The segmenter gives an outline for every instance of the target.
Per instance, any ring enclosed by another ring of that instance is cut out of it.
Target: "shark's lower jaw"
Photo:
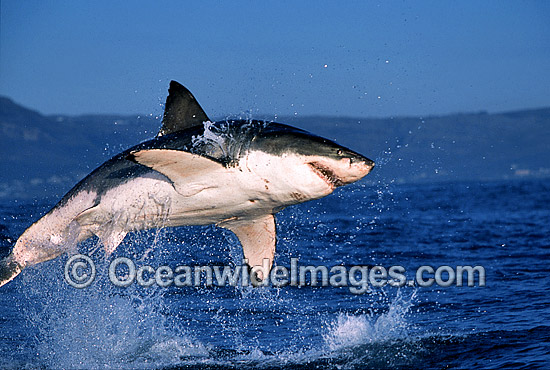
[[[344,186],[344,182],[336,176],[334,172],[327,167],[317,162],[310,162],[308,164],[318,176],[322,179],[333,189],[340,186]]]

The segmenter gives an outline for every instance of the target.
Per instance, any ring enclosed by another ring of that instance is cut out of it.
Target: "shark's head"
[[[324,150],[322,154],[317,154],[307,155],[308,164],[318,176],[330,185],[336,187],[350,184],[359,180],[368,174],[374,166],[373,161],[355,152],[328,141],[322,147]]]
[[[317,198],[332,192],[335,188],[358,181],[370,172],[374,166],[373,161],[349,149],[339,145],[332,141],[289,126],[270,122],[253,141],[252,148],[257,148],[280,158],[280,172],[288,174],[297,188],[311,190],[306,198]]]

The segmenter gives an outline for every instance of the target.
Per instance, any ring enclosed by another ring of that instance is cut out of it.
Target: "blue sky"
[[[2,0],[1,5],[0,54],[0,94],[46,114],[121,113],[160,114],[170,79],[176,79],[190,89],[212,118],[249,111],[252,115],[291,115],[390,116],[438,114],[486,110],[490,112],[550,106],[550,2],[476,1],[299,1],[30,1]]]

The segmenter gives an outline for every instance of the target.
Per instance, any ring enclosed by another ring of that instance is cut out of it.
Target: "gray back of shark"
[[[215,224],[233,231],[241,242],[245,259],[256,274],[251,275],[260,283],[272,267],[276,243],[275,213],[288,206],[328,195],[337,187],[357,181],[366,175],[375,165],[372,161],[331,141],[290,126],[277,123],[251,120],[232,120],[211,122],[191,93],[179,83],[171,81],[162,126],[156,138],[137,145],[113,157],[88,175],[71,190],[45,215],[26,230],[18,239],[11,254],[0,262],[0,286],[11,280],[26,267],[55,258],[89,237],[98,236],[108,255],[117,248],[128,232],[167,226],[200,225]]]

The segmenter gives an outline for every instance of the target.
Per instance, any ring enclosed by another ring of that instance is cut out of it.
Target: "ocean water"
[[[302,266],[402,266],[409,281],[420,266],[482,266],[485,271],[485,287],[477,279],[474,286],[370,286],[363,294],[355,294],[347,287],[318,286],[248,287],[237,286],[145,287],[135,283],[125,288],[112,285],[108,275],[109,263],[118,257],[128,257],[138,265],[162,266],[239,265],[243,255],[233,234],[215,227],[189,227],[138,232],[128,236],[113,255],[106,259],[94,238],[80,245],[77,251],[90,256],[97,267],[97,277],[89,287],[79,290],[67,284],[63,273],[69,254],[24,271],[17,279],[0,289],[0,369],[79,369],[281,368],[296,369],[325,368],[344,369],[367,368],[508,368],[519,369],[550,368],[550,186],[546,180],[504,182],[469,182],[405,185],[355,185],[339,189],[329,197],[285,209],[277,215],[278,247],[275,264],[290,267],[292,257]],[[56,202],[51,200],[28,203],[5,202],[0,205],[0,241],[4,255],[22,232]]]

